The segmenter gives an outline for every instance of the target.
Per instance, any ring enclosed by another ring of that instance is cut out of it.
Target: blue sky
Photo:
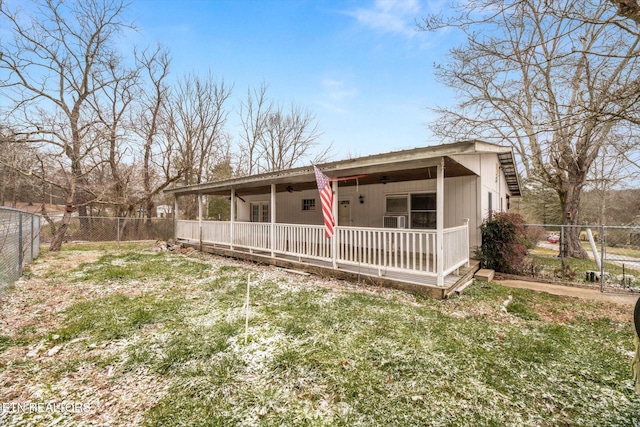
[[[261,0],[133,0],[131,11],[139,30],[134,36],[136,45],[153,45],[159,41],[171,50],[173,75],[177,77],[191,72],[204,75],[210,71],[217,78],[234,85],[234,97],[230,104],[235,108],[249,87],[258,88],[262,81],[268,84],[270,98],[286,105],[292,102],[311,111],[317,118],[323,144],[333,143],[334,160],[440,143],[425,126],[434,117],[427,107],[449,103],[453,93],[434,81],[433,63],[441,60],[452,43],[451,34],[435,34],[415,31],[416,21],[432,12],[438,12],[445,3],[414,0],[382,1]],[[229,133],[237,136],[235,112],[230,114]]]

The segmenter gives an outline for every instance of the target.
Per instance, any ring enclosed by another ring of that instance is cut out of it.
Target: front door
[[[338,226],[351,226],[351,199],[340,199],[338,207]]]

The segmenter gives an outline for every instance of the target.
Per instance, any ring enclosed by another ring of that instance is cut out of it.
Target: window
[[[270,222],[269,204],[265,202],[261,203],[250,203],[250,222]]]
[[[436,193],[429,193],[425,194],[411,194],[411,229],[435,229],[437,225],[436,204]]]
[[[488,215],[490,221],[493,217],[493,196],[492,192],[488,192]]]
[[[315,198],[310,198],[312,199],[303,199],[302,202],[302,210],[305,211],[315,211]]]
[[[387,196],[386,201],[386,214],[408,214],[408,210],[407,195],[396,195],[394,196]]]

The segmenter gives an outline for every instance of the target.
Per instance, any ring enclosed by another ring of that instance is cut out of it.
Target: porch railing
[[[200,237],[199,220],[176,220],[175,234],[176,239],[193,240],[200,241]],[[207,222],[207,227],[202,228],[209,228],[209,222]]]
[[[199,221],[185,220],[178,220],[176,226],[176,238],[212,244],[218,244],[303,258],[331,261],[341,264],[368,266],[379,269],[401,271],[437,277],[437,234],[435,230],[409,230],[381,228],[336,227],[335,260],[333,255],[332,242],[324,236],[324,227],[319,225],[281,224],[241,222],[202,221],[202,233]],[[468,223],[462,226],[445,229],[443,233],[443,277],[469,262],[469,248]]]
[[[274,252],[288,255],[292,255],[300,257],[327,260],[332,260],[330,240],[326,239],[324,233],[324,226],[285,224],[274,224],[275,229]]]
[[[436,235],[435,231],[414,230],[344,227],[338,227],[337,258],[339,262],[356,265],[372,265],[380,268],[421,273],[432,275],[436,275]]]
[[[444,263],[444,270],[443,274],[446,276],[455,270],[469,263],[469,239],[468,224],[466,224],[461,226],[445,229],[443,233],[444,243],[444,249],[443,253]]]
[[[270,241],[270,223],[248,222],[233,222],[233,238],[232,242],[233,246],[244,247],[253,250],[268,250],[271,248]],[[203,229],[206,228],[203,222]]]

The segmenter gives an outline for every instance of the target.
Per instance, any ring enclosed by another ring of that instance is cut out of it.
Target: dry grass
[[[104,247],[93,245],[43,255],[14,287],[0,295],[0,403],[48,403],[75,402],[87,405],[88,412],[18,413],[6,410],[0,416],[1,425],[185,425],[541,425],[637,425],[640,400],[633,391],[629,365],[632,347],[632,317],[627,306],[577,300],[488,284],[472,286],[460,297],[445,301],[419,298],[400,292],[286,273],[281,270],[193,253],[188,256],[153,252],[151,246]],[[248,273],[257,281],[252,290],[248,340],[245,344],[244,303]],[[512,302],[505,311],[502,302],[511,294]]]

